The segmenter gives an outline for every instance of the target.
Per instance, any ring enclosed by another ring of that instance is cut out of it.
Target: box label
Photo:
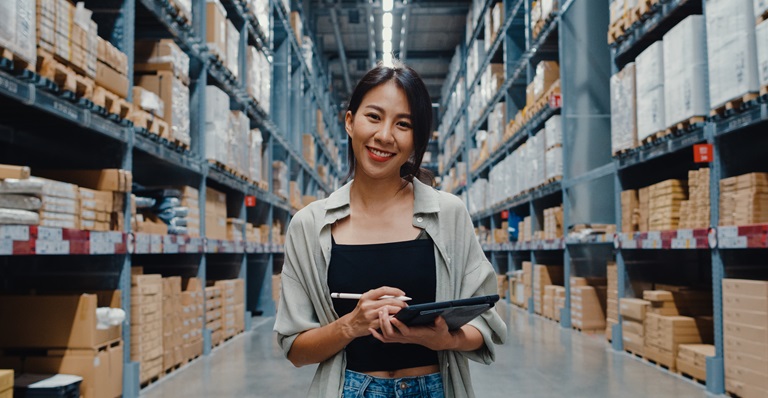
[[[35,253],[38,255],[64,255],[70,253],[70,241],[53,241],[39,240],[36,242]]]
[[[30,238],[29,226],[8,226],[0,226],[0,239],[14,240],[19,241],[28,241]]]
[[[12,255],[13,253],[13,240],[0,238],[0,255]]]
[[[748,248],[748,241],[746,236],[737,236],[735,237],[728,237],[720,238],[718,246],[722,248]]]
[[[63,230],[60,228],[38,227],[38,235],[37,240],[55,241],[63,241]]]

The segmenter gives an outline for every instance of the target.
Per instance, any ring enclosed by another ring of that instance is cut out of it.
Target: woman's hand
[[[390,316],[393,313],[388,313],[386,309],[382,309],[379,312],[380,333],[372,328],[369,331],[375,338],[385,343],[408,343],[421,345],[436,351],[456,349],[457,336],[449,331],[447,323],[443,317],[436,318],[434,324],[430,326],[421,326],[409,327],[402,322],[395,318]]]
[[[379,313],[383,311],[388,314],[396,314],[399,310],[407,305],[405,302],[393,298],[387,299],[379,299],[385,295],[390,295],[396,297],[405,295],[405,292],[399,289],[385,286],[364,293],[353,311],[339,319],[342,332],[345,337],[353,339],[359,337],[369,335],[371,330],[381,327]]]

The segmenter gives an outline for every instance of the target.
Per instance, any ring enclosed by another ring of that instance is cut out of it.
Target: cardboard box
[[[210,51],[216,53],[224,62],[227,54],[227,12],[221,3],[217,0],[206,0],[206,39],[207,45]]]
[[[650,306],[650,302],[645,300],[640,299],[628,298],[621,298],[620,301],[620,314],[625,317],[631,318],[635,320],[644,321],[646,312]]]
[[[30,177],[31,173],[30,168],[26,166],[20,166],[8,165],[0,164],[0,180],[5,179],[11,178],[16,179],[26,179]]]
[[[767,281],[736,279],[723,279],[722,285],[723,287],[723,295],[728,296],[734,294],[741,296],[751,296],[768,298],[768,281]]]
[[[97,62],[95,82],[106,89],[122,98],[127,98],[129,87],[129,81],[127,77],[119,73],[102,62]]]
[[[13,388],[14,382],[14,370],[6,369],[0,369],[0,393]]]
[[[47,178],[64,181],[94,190],[117,192],[131,192],[132,174],[130,171],[119,169],[102,169],[88,170],[80,169],[78,170],[36,170],[36,173]]]
[[[114,326],[104,330],[96,329],[96,307],[108,306],[114,308],[120,308],[120,291],[107,291],[96,294],[45,296],[4,296],[0,303],[1,325],[14,324],[12,328],[6,327],[0,328],[0,347],[15,348],[96,348],[121,337],[121,326]]]
[[[746,383],[734,380],[728,377],[726,373],[726,391],[733,393],[742,398],[763,398],[768,396],[768,389],[763,389],[750,385]]]
[[[190,127],[189,88],[170,71],[159,71],[155,74],[151,75],[136,75],[134,78],[134,84],[157,94],[164,104],[164,119],[169,125],[171,129],[171,138],[190,145]]]
[[[82,349],[48,350],[47,356],[41,357],[35,356],[26,358],[24,365],[24,371],[30,373],[73,374],[83,377],[80,389],[83,398],[118,397],[122,395],[123,367],[123,345],[121,343],[116,345],[103,347],[99,349],[81,350]]]
[[[134,67],[134,72],[144,72],[171,71],[184,82],[188,82],[189,78],[189,56],[180,49],[172,39],[162,39],[158,40],[137,40],[134,47],[134,56],[135,60]]]

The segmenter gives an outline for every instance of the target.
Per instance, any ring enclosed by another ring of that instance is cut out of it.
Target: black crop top
[[[331,292],[350,293],[363,293],[382,286],[388,286],[400,288],[411,298],[410,305],[435,301],[436,289],[436,267],[433,242],[423,231],[416,240],[390,243],[357,245],[340,245],[333,241],[328,274],[328,285]],[[438,364],[437,352],[416,344],[382,343],[370,335],[354,339],[346,348],[347,369],[360,372],[387,371]],[[357,306],[357,300],[343,299],[332,299],[335,311],[340,316],[350,313]]]

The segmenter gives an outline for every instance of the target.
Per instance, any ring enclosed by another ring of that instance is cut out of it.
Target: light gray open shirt
[[[329,324],[339,318],[334,310],[327,282],[327,274],[331,252],[331,225],[350,214],[350,182],[330,195],[327,199],[314,202],[297,213],[288,227],[285,245],[285,260],[282,273],[282,286],[274,330],[278,333],[278,341],[287,356],[297,336],[302,332]],[[437,272],[436,300],[440,301],[493,294],[497,293],[496,274],[477,241],[471,219],[462,201],[454,195],[436,190],[414,179],[414,204],[413,225],[426,231],[434,241]],[[469,323],[480,331],[485,343],[483,347],[472,352],[442,351],[438,353],[440,372],[443,379],[446,397],[474,397],[468,366],[468,358],[488,365],[495,360],[494,344],[503,344],[506,336],[506,325],[495,310],[490,310]],[[309,397],[341,397],[346,365],[345,351],[343,350],[319,365],[310,388]]]

